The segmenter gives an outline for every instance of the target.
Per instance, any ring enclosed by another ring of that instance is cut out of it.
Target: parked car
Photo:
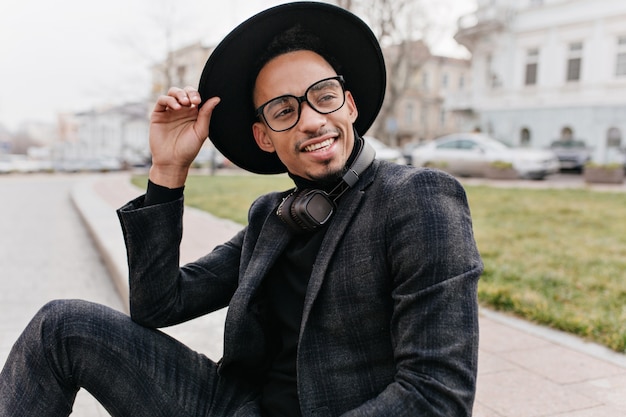
[[[412,157],[413,165],[420,167],[434,167],[439,168],[457,176],[485,176],[487,168],[497,163],[510,163],[520,178],[543,179],[548,175],[558,172],[560,166],[558,159],[554,153],[548,150],[513,148],[486,135],[477,133],[461,133],[447,135],[426,143],[414,150]]]
[[[99,156],[101,157],[85,158],[76,158],[60,159],[54,162],[53,166],[53,170],[59,172],[75,173],[82,172],[105,172],[118,171],[123,169],[123,165],[118,158],[113,157]]]
[[[575,140],[556,140],[550,146],[550,150],[554,152],[559,160],[561,170],[572,170],[582,172],[585,164],[591,161],[592,149],[586,146],[585,141]]]
[[[396,148],[391,147],[385,144],[379,140],[373,137],[369,136],[364,136],[364,140],[370,144],[374,148],[376,152],[376,159],[388,161],[403,165],[406,165],[406,161],[400,150]]]
[[[0,174],[6,174],[10,173],[14,171],[14,167],[10,157],[7,155],[0,155]]]
[[[91,158],[84,161],[84,170],[92,172],[105,172],[118,171],[122,169],[122,164],[119,159],[113,157],[109,157],[101,156],[99,157]]]
[[[19,154],[19,155],[14,154],[10,156],[10,163],[12,166],[12,171],[16,173],[33,173],[38,172],[43,170],[43,166],[37,160],[29,158],[28,156]]]
[[[412,165],[412,156],[413,152],[416,148],[420,146],[420,142],[414,141],[413,141],[406,143],[402,148],[402,154],[405,159],[407,165]]]

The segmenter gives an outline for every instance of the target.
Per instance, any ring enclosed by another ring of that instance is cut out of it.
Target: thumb
[[[220,101],[221,99],[218,97],[213,97],[205,102],[199,110],[196,122],[196,130],[202,139],[206,138],[208,135],[210,121],[213,111]]]

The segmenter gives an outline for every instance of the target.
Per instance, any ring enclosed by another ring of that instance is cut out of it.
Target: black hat
[[[329,56],[336,60],[345,79],[346,87],[354,97],[359,113],[354,125],[358,133],[363,135],[373,123],[381,107],[385,93],[386,77],[384,61],[378,41],[370,29],[360,18],[340,7],[318,2],[294,2],[273,7],[250,18],[237,27],[221,41],[208,58],[199,83],[199,89],[203,102],[214,96],[219,96],[221,101],[214,111],[210,123],[209,137],[219,151],[233,163],[246,170],[261,174],[273,174],[285,172],[286,168],[274,153],[265,152],[258,147],[252,133],[252,124],[257,121],[252,102],[252,90],[258,71],[258,61],[274,38],[289,29],[297,25],[320,40]]]

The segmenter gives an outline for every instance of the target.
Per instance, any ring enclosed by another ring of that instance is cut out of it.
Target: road
[[[0,177],[0,319],[0,364],[4,364],[12,345],[30,319],[43,304],[52,299],[63,298],[79,298],[97,302],[122,310],[123,306],[101,259],[70,200],[71,188],[86,178],[82,175],[12,175]],[[80,390],[72,416],[85,417],[104,417],[108,415],[89,394]]]

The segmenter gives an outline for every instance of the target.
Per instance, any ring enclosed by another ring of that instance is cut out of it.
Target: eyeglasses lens
[[[289,95],[282,96],[272,100],[265,105],[263,109],[263,116],[266,122],[272,130],[279,131],[284,131],[289,129],[296,125],[299,119],[301,110],[300,106],[303,101],[307,102],[311,108],[321,114],[327,114],[336,111],[342,107],[345,102],[345,96],[342,83],[340,81],[339,77],[336,78],[324,79],[310,86],[307,90],[304,96],[300,97]]]

